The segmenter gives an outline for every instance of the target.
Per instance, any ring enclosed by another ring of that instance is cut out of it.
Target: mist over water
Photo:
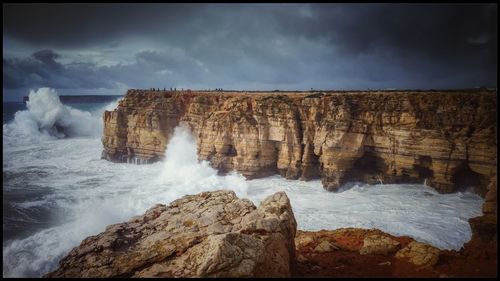
[[[420,241],[431,243],[439,248],[458,249],[469,239],[471,234],[467,219],[481,214],[482,198],[471,193],[440,194],[424,185],[368,185],[352,183],[344,186],[341,192],[334,193],[325,191],[318,180],[306,182],[286,179],[277,176],[249,181],[237,173],[221,176],[206,162],[197,160],[195,139],[185,127],[177,127],[168,145],[164,161],[146,165],[109,162],[101,159],[102,108],[97,108],[93,111],[83,111],[61,104],[55,92],[49,89],[41,89],[30,93],[30,104],[27,111],[17,112],[13,122],[3,125],[4,139],[4,213],[3,276],[38,276],[55,269],[59,260],[86,237],[104,231],[107,225],[122,222],[141,214],[158,203],[166,204],[184,195],[219,189],[232,189],[240,197],[247,197],[257,205],[267,196],[279,191],[285,191],[290,199],[299,229],[308,230],[333,229],[341,227],[352,227],[377,228],[395,235],[408,235]],[[108,109],[116,107],[114,102]]]

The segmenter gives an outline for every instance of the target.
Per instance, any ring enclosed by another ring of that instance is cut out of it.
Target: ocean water
[[[472,236],[467,219],[481,215],[482,198],[472,193],[466,192],[443,195],[422,184],[367,185],[359,183],[348,183],[337,192],[328,192],[323,189],[319,180],[305,182],[285,179],[276,176],[248,181],[236,172],[222,177],[206,162],[197,162],[196,142],[187,129],[178,127],[166,150],[165,161],[147,165],[112,163],[101,159],[102,112],[116,107],[117,101],[110,104],[74,104],[70,106],[61,104],[54,90],[43,88],[30,93],[30,104],[4,104],[3,151],[3,277],[38,277],[56,268],[59,260],[86,237],[100,233],[110,224],[122,222],[141,214],[157,203],[166,204],[184,195],[219,189],[232,189],[240,197],[249,198],[257,205],[267,196],[279,191],[285,191],[290,199],[299,229],[308,230],[334,229],[344,227],[378,228],[394,235],[406,235],[443,249],[460,249]]]

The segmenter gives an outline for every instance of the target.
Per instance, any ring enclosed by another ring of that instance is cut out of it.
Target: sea
[[[115,109],[119,100],[109,103],[84,103],[62,104],[55,89],[41,88],[29,92],[30,100],[27,104],[21,102],[3,103],[3,277],[40,277],[56,268],[60,259],[87,237],[104,231],[107,225],[126,221],[133,216],[140,215],[157,203],[166,204],[184,195],[220,189],[232,190],[240,197],[248,198],[257,205],[266,197],[278,191],[285,191],[290,200],[299,229],[315,231],[324,229],[331,230],[344,227],[377,228],[394,235],[406,235],[443,249],[459,250],[472,236],[468,218],[481,215],[482,198],[470,191],[442,195],[424,184],[385,184],[369,185],[357,182],[346,183],[336,193],[323,190],[320,180],[305,181],[288,180],[278,176],[249,180],[235,172],[222,176],[205,161],[198,161],[196,154],[196,142],[189,130],[181,126],[176,128],[173,137],[166,148],[165,160],[151,164],[114,163],[101,159],[102,149],[103,111]]]

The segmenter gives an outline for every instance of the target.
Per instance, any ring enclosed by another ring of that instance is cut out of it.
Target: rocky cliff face
[[[149,162],[161,159],[176,126],[183,123],[190,128],[197,139],[199,159],[208,161],[221,172],[236,170],[248,178],[260,177],[278,173],[287,178],[307,180],[320,177],[326,190],[334,190],[347,181],[358,180],[369,182],[424,182],[442,192],[451,192],[466,186],[475,186],[477,192],[484,196],[496,167],[496,92],[489,91],[377,92],[280,93],[204,92],[155,92],[130,89],[116,110],[104,114],[103,158],[113,161],[124,162],[128,161]]]
[[[144,215],[133,218],[127,222],[108,226],[105,231],[95,236],[91,236],[83,240],[79,247],[75,247],[66,257],[61,260],[59,268],[44,277],[272,277],[283,277],[290,276],[290,266],[295,257],[295,247],[294,240],[297,226],[289,200],[284,192],[279,192],[265,199],[257,209],[248,199],[238,199],[232,191],[223,190],[185,196],[172,202],[169,206],[158,205],[147,211]]]

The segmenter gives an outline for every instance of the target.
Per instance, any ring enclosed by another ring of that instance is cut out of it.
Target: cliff
[[[175,127],[182,123],[189,127],[197,139],[199,159],[208,161],[222,173],[235,169],[248,178],[262,177],[277,173],[287,178],[307,180],[320,177],[326,190],[334,190],[349,180],[390,183],[403,182],[424,182],[442,192],[450,192],[472,185],[483,197],[496,167],[497,138],[496,127],[496,91],[476,90],[452,91],[328,92],[317,93],[305,92],[158,92],[130,89],[115,111],[104,113],[103,158],[118,162],[132,161],[146,163],[162,159],[166,147]]]

